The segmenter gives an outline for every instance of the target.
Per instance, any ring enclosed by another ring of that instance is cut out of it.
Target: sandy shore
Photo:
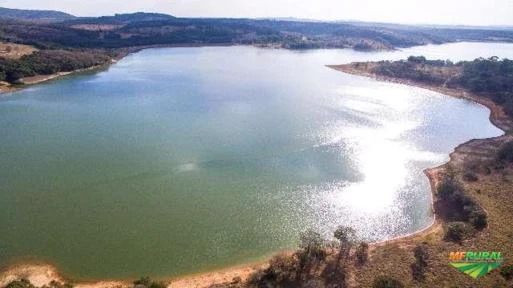
[[[48,75],[38,75],[24,78],[20,79],[21,84],[13,85],[6,82],[0,82],[0,94],[14,92],[33,85],[43,83],[48,81],[75,74],[98,70],[105,68],[112,64],[116,64],[117,60],[112,58],[111,63],[102,65],[94,66],[82,69],[78,69],[73,71],[65,72],[60,72]]]
[[[0,287],[3,287],[13,281],[21,279],[26,279],[36,286],[41,287],[55,281],[62,283],[73,283],[74,288],[126,288],[134,286],[129,280],[111,280],[91,282],[75,282],[63,276],[59,272],[54,266],[47,264],[24,264],[11,267],[0,273]],[[193,288],[208,287],[215,284],[228,283],[247,280],[249,276],[258,270],[267,267],[267,260],[254,263],[241,265],[209,272],[190,275],[169,279],[162,280],[169,284],[168,288]]]

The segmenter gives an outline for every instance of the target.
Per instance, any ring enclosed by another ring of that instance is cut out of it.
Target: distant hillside
[[[76,17],[62,12],[3,9],[0,13],[0,41],[31,45],[39,49],[87,48],[104,49],[154,45],[253,45],[263,47],[294,49],[338,48],[351,48],[364,51],[393,49],[401,47],[462,41],[490,41],[513,42],[513,31],[491,28],[487,29],[435,28],[405,25],[378,23],[355,23],[296,21],[245,19],[213,18],[179,18],[166,14],[142,12],[99,17]]]
[[[75,25],[80,24],[99,24],[108,25],[106,24],[115,25],[119,25],[137,22],[154,21],[162,21],[175,19],[175,17],[170,15],[158,13],[152,13],[136,12],[138,13],[122,14],[116,14],[113,16],[91,17],[81,18],[77,18],[69,22]]]
[[[0,18],[7,19],[29,20],[42,21],[62,21],[76,18],[73,15],[58,11],[46,10],[25,10],[17,9],[1,8],[0,6]]]

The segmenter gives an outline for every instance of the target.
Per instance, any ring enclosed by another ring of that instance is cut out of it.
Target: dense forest
[[[6,59],[0,58],[0,81],[6,81],[14,84],[19,82],[21,78],[38,75],[47,75],[62,72],[67,72],[110,63],[113,55],[103,51],[92,51],[94,50],[82,51],[52,50],[41,50],[24,56],[19,59]]]
[[[498,104],[503,106],[507,114],[513,117],[513,60],[505,59],[501,60],[497,57],[492,57],[488,59],[480,58],[470,61],[466,61],[455,63],[450,61],[438,60],[428,60],[422,56],[410,56],[408,60],[398,61],[382,61],[372,70],[376,74],[389,77],[407,79],[430,84],[444,85],[451,88],[462,88],[491,99]]]

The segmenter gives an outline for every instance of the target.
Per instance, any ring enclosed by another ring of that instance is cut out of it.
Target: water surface
[[[484,56],[513,57],[513,45],[501,44],[463,43],[418,47],[395,52],[363,53],[346,50],[319,50],[303,52],[239,47],[151,49],[127,57],[103,72],[72,77],[32,87],[6,96],[0,102],[0,265],[29,260],[46,261],[54,264],[67,275],[76,279],[133,278],[143,275],[168,276],[199,272],[260,259],[280,249],[294,247],[299,233],[311,226],[328,236],[338,224],[352,225],[365,240],[380,240],[412,232],[431,223],[429,183],[421,170],[443,163],[455,146],[471,138],[496,136],[502,133],[488,122],[489,111],[481,106],[421,89],[376,81],[331,70],[323,65],[366,60],[399,59],[412,54],[445,59],[461,60]]]

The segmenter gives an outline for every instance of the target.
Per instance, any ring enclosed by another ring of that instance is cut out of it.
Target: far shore
[[[39,84],[67,76],[77,74],[98,70],[108,67],[110,64],[106,64],[102,65],[94,66],[88,68],[73,70],[75,71],[60,72],[48,75],[38,75],[29,77],[25,77],[20,80],[21,84],[15,84],[15,85],[4,82],[0,86],[0,94],[9,93],[15,92],[34,85]],[[112,59],[111,64],[118,62],[117,60]]]
[[[158,45],[138,46],[123,48],[119,48],[122,52],[120,56],[111,60],[111,62],[105,64],[72,71],[60,72],[47,75],[37,75],[20,79],[21,84],[12,84],[5,82],[0,82],[0,98],[2,94],[15,92],[34,85],[39,84],[53,80],[56,80],[63,77],[106,68],[113,64],[117,63],[118,61],[131,54],[136,53],[142,50],[156,48],[177,48],[182,47],[186,48],[199,47],[219,47],[234,46],[231,44],[219,44],[213,43],[208,45],[202,44],[196,44]]]
[[[360,76],[369,77],[382,81],[392,82],[431,90],[449,96],[469,100],[487,107],[490,111],[490,121],[497,127],[506,133],[502,136],[486,139],[473,139],[460,145],[451,153],[449,162],[437,167],[426,169],[424,172],[429,179],[432,193],[431,199],[433,204],[435,189],[448,165],[461,165],[461,151],[471,149],[476,145],[485,142],[495,142],[504,141],[504,138],[513,138],[509,133],[513,128],[513,124],[506,115],[501,107],[490,100],[473,94],[463,90],[429,85],[407,80],[378,76],[362,69],[356,69],[350,64],[344,65],[328,65],[327,67],[346,73]],[[13,266],[0,273],[0,288],[12,281],[22,278],[30,280],[35,286],[43,286],[53,281],[73,283],[74,287],[81,288],[99,288],[132,287],[132,282],[119,280],[76,283],[60,274],[54,266],[46,264],[28,264]],[[268,259],[258,262],[240,265],[218,270],[169,279],[169,287],[207,287],[214,284],[229,283],[237,278],[241,281],[245,281],[252,273],[267,266]],[[369,244],[371,249],[392,244],[407,244],[440,232],[443,224],[433,212],[433,221],[429,226],[413,233],[395,238]],[[64,74],[54,75],[29,80],[28,85],[39,83],[74,73],[79,71],[75,71]],[[93,67],[84,70],[92,70],[100,67]],[[138,50],[155,47],[144,47]],[[281,253],[291,253],[289,250]],[[128,53],[136,52],[135,50]]]

